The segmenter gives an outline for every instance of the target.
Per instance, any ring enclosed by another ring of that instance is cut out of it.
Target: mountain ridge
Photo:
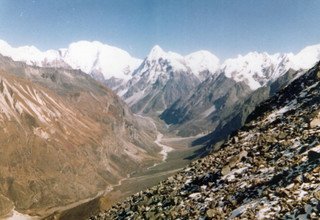
[[[297,70],[310,68],[320,57],[320,44],[316,44],[304,48],[295,54],[291,53],[276,53],[271,55],[266,52],[250,52],[244,55],[238,55],[237,57],[225,59],[222,63],[217,56],[208,51],[200,50],[184,56],[174,52],[165,52],[159,45],[155,45],[150,51],[146,58],[151,60],[156,58],[166,58],[174,63],[172,66],[184,71],[188,68],[194,74],[198,77],[201,82],[209,75],[201,76],[201,72],[207,71],[213,74],[216,72],[225,72],[227,77],[235,79],[237,81],[244,81],[254,90],[264,85],[266,80],[270,80],[266,74],[261,76],[267,79],[260,81],[252,78],[255,72],[258,74],[261,69],[271,68],[272,65],[276,67],[282,65],[287,70],[290,68]],[[112,77],[126,81],[132,78],[132,74],[144,60],[132,57],[127,51],[96,41],[89,42],[84,40],[70,43],[68,47],[56,50],[48,50],[44,52],[40,51],[34,46],[24,46],[16,48],[11,46],[6,42],[0,39],[0,54],[11,57],[16,61],[23,61],[30,65],[45,66],[55,66],[70,67],[74,69],[80,69],[88,74],[100,72],[106,81]],[[250,66],[246,63],[260,63],[260,66]],[[285,71],[283,70],[271,78],[279,77]]]

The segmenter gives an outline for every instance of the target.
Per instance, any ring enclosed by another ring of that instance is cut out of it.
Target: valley
[[[95,214],[108,209],[117,202],[124,200],[126,197],[155,185],[173,175],[191,162],[190,157],[194,159],[201,156],[196,152],[204,147],[202,146],[192,146],[192,142],[201,136],[181,138],[182,137],[172,137],[172,135],[165,136],[161,133],[159,131],[155,143],[162,147],[160,153],[162,156],[162,161],[133,172],[126,177],[120,180],[119,183],[111,186],[106,190],[100,193],[95,198],[88,199],[66,206],[48,211],[47,213],[54,213],[47,216],[43,213],[42,216],[46,216],[44,219],[74,219],[86,219]],[[156,123],[151,118],[138,115],[135,116],[149,119],[155,127],[157,129]]]
[[[0,0],[0,220],[279,220],[320,220],[320,28],[320,1],[280,0],[133,0]]]

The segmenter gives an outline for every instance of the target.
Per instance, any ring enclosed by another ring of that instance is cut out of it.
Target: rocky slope
[[[60,206],[94,196],[100,191],[106,190],[135,169],[161,160],[159,153],[160,148],[153,143],[156,137],[153,124],[142,118],[137,120],[122,100],[110,90],[79,70],[71,70],[60,68],[43,68],[30,66],[19,62],[15,62],[8,58],[0,56],[0,168],[1,172],[0,181],[0,216],[9,213],[13,208],[21,212],[29,212],[33,214],[44,214],[43,210],[54,207]]]
[[[260,105],[256,109],[249,117],[245,126],[231,137],[220,149],[201,159],[194,162],[180,172],[158,185],[130,197],[121,203],[114,206],[108,211],[90,219],[98,219],[212,219],[320,219],[320,144],[319,140],[320,124],[319,101],[320,93],[320,63],[283,89],[277,94]]]
[[[303,71],[298,71],[290,70],[273,81],[269,81],[268,84],[253,91],[250,88],[245,82],[237,82],[230,78],[226,77],[224,73],[220,73],[218,77],[212,76],[198,86],[187,99],[180,99],[164,111],[160,116],[170,126],[169,130],[183,136],[196,135],[200,133],[206,134],[202,142],[210,141],[211,142],[216,142],[226,138],[229,134],[238,129],[243,125],[247,117],[254,109],[258,104],[270,97],[286,85],[295,77],[303,73]]]
[[[178,135],[185,136],[196,135],[200,133],[209,133],[209,131],[215,130],[220,124],[236,114],[235,107],[243,105],[243,101],[253,92],[248,85],[243,82],[239,82],[227,77],[222,73],[209,77],[195,89],[191,93],[186,99],[181,99],[177,101],[163,112],[159,117],[167,123],[171,125],[169,129],[172,133],[176,131]]]

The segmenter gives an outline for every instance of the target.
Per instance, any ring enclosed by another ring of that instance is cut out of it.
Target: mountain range
[[[71,43],[68,48],[41,52],[33,46],[28,46],[13,48],[4,41],[0,41],[0,53],[17,61],[23,61],[30,65],[45,67],[60,67],[74,69],[79,69],[106,85],[119,95],[129,106],[133,112],[150,116],[155,119],[161,118],[166,124],[170,126],[169,131],[182,136],[199,135],[197,134],[209,135],[207,139],[218,137],[223,138],[234,130],[238,129],[255,106],[272,95],[292,80],[315,64],[320,57],[320,45],[308,46],[296,54],[291,53],[273,54],[253,52],[233,58],[221,62],[218,57],[207,51],[198,51],[185,56],[172,52],[167,52],[157,45],[153,47],[148,55],[143,60],[133,57],[123,50],[96,41],[92,42],[82,41]]]
[[[32,46],[14,48],[4,41],[0,41],[0,121],[1,125],[0,140],[5,149],[0,156],[0,168],[3,172],[0,183],[0,216],[15,209],[23,212],[32,210],[39,213],[51,207],[62,206],[84,198],[95,197],[97,192],[115,184],[134,170],[160,161],[158,140],[159,134],[153,120],[162,125],[167,134],[187,137],[199,135],[203,136],[192,143],[195,145],[202,144],[208,147],[208,151],[224,146],[223,141],[244,125],[249,116],[263,102],[284,89],[293,81],[300,77],[320,59],[320,45],[308,46],[296,54],[288,53],[270,55],[266,53],[251,52],[222,62],[213,54],[204,50],[195,52],[185,56],[172,52],[166,52],[159,46],[154,46],[144,60],[135,58],[125,51],[96,41],[92,42],[82,41],[71,43],[68,48],[43,52]],[[53,191],[45,191],[49,186]]]
[[[208,51],[198,51],[185,56],[172,52],[166,52],[157,45],[153,47],[144,60],[133,57],[127,52],[121,49],[96,41],[91,42],[87,41],[80,41],[72,43],[66,48],[55,50],[50,50],[43,52],[32,46],[25,46],[14,48],[4,41],[0,39],[0,53],[5,56],[11,57],[14,61],[22,61],[28,64],[42,67],[51,66],[71,67],[73,69],[79,69],[88,74],[101,74],[106,81],[112,78],[127,81],[141,74],[146,70],[140,67],[142,66],[153,64],[150,68],[156,68],[164,64],[166,68],[170,68],[174,71],[190,72],[194,75],[202,82],[209,76],[208,73],[214,74],[220,72],[224,72],[226,76],[233,79],[238,82],[243,80],[253,90],[265,85],[270,80],[274,80],[280,76],[290,68],[297,70],[310,68],[318,60],[320,52],[320,45],[309,46],[303,49],[298,54],[288,53],[278,53],[271,55],[265,53],[251,52],[243,56],[239,54],[237,58],[226,59],[222,64],[218,57]],[[152,85],[161,74],[159,72],[158,75],[150,74],[149,79]],[[139,74],[137,68],[141,69]]]

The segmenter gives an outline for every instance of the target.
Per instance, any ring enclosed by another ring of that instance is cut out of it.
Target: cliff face
[[[36,213],[48,208],[60,206],[96,195],[99,191],[107,189],[136,168],[149,164],[160,159],[157,153],[159,149],[153,142],[156,137],[154,127],[149,121],[142,119],[136,120],[123,101],[111,91],[82,72],[60,68],[48,68],[32,67],[22,63],[14,62],[10,59],[0,56],[0,210],[1,215],[7,214],[13,208],[22,212],[27,210]]]
[[[156,186],[132,196],[118,204],[108,211],[91,219],[123,219],[127,217],[141,219],[159,218],[164,219],[191,219],[195,218],[216,219],[318,219],[320,211],[320,181],[319,177],[320,169],[320,142],[319,138],[320,126],[320,115],[319,111],[320,103],[320,68],[318,64],[265,102],[258,106],[248,119],[244,127],[238,131],[217,151],[199,160],[192,163],[182,171]]]

